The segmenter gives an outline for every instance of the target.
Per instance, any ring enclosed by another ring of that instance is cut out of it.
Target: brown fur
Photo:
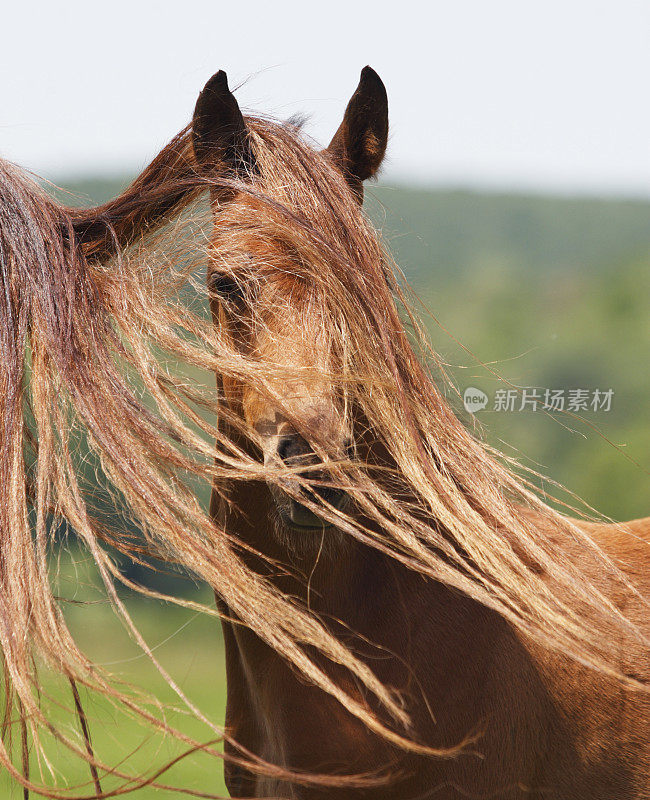
[[[300,572],[309,576],[309,598],[312,611],[346,626],[348,644],[364,655],[384,682],[402,689],[413,724],[412,737],[437,748],[452,748],[469,735],[477,734],[465,753],[444,759],[413,755],[392,747],[366,729],[330,699],[301,680],[278,655],[246,629],[224,622],[228,684],[227,724],[236,740],[269,760],[304,771],[360,772],[389,769],[394,777],[385,788],[332,790],[297,785],[253,775],[245,769],[226,764],[227,783],[233,796],[316,798],[457,798],[474,797],[603,800],[650,797],[650,699],[647,694],[622,690],[620,684],[523,638],[498,615],[434,581],[429,581],[356,543],[344,552],[306,557],[299,562]],[[269,495],[261,489],[253,498],[247,492],[246,507],[255,510],[246,520],[233,514],[228,523],[244,540],[281,560],[288,555],[272,545],[268,519],[273,513]],[[608,544],[607,553],[629,564],[642,592],[650,590],[647,571],[638,568],[648,558],[646,545],[632,546],[629,535],[609,526],[588,526]],[[619,668],[645,680],[650,679],[650,661],[647,650],[637,648],[620,653]],[[305,579],[282,578],[281,589],[308,600]],[[641,626],[648,623],[644,603],[628,604],[626,610]],[[631,525],[632,532],[650,538],[650,518]],[[584,576],[610,591],[597,573]],[[539,536],[553,535],[539,519]],[[566,552],[573,549],[566,541],[555,543]]]

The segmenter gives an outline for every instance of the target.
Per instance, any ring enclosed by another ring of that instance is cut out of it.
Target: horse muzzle
[[[309,470],[304,474],[314,480],[314,485],[307,488],[299,481],[288,478],[282,484],[268,483],[281,520],[288,528],[310,530],[332,527],[332,523],[324,519],[313,510],[300,502],[300,496],[309,497],[318,503],[319,499],[336,510],[344,510],[350,500],[347,493],[335,487],[320,484],[326,484],[328,476],[326,470]],[[306,440],[298,434],[283,434],[277,442],[276,457],[289,467],[312,467],[321,462]],[[352,445],[347,445],[345,450],[350,451]]]

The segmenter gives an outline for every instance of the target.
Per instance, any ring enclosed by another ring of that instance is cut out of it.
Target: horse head
[[[367,66],[330,145],[322,151],[308,143],[295,123],[280,124],[243,116],[222,70],[212,77],[199,97],[193,117],[192,143],[198,166],[207,176],[217,176],[212,196],[214,227],[210,250],[208,284],[213,319],[221,335],[250,365],[264,365],[258,379],[241,380],[241,373],[219,375],[222,392],[230,408],[240,414],[249,430],[256,433],[265,468],[286,467],[284,477],[267,482],[281,523],[291,529],[321,529],[330,525],[305,497],[341,512],[349,504],[345,489],[333,484],[326,464],[351,458],[355,452],[351,415],[341,379],[346,361],[337,302],[350,302],[350,293],[345,291],[352,251],[359,251],[358,232],[367,230],[362,214],[363,181],[376,175],[385,153],[388,133],[387,95],[381,79]],[[369,283],[372,275],[356,275]],[[299,475],[312,481],[307,488]]]

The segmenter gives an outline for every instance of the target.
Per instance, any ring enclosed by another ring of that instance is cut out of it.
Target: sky
[[[485,189],[650,196],[650,3],[646,0],[473,0],[366,2],[286,2],[175,0],[26,2],[3,5],[0,57],[0,155],[48,178],[133,172],[141,168],[190,119],[197,94],[213,72],[224,69],[243,109],[284,118],[298,112],[309,115],[308,133],[326,145],[338,124],[364,64],[370,64],[382,76],[389,94],[391,135],[384,177],[387,181]]]

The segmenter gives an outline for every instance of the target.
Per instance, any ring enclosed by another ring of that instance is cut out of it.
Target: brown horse
[[[113,581],[127,582],[104,547],[106,542],[140,560],[152,553],[187,569],[214,588],[224,623],[228,669],[227,779],[232,794],[290,797],[456,798],[461,797],[648,798],[649,754],[647,521],[609,527],[571,520],[552,509],[456,419],[432,373],[437,363],[405,301],[398,276],[362,211],[363,181],[377,173],[385,151],[388,131],[386,94],[379,78],[367,67],[331,145],[322,153],[309,144],[297,125],[243,117],[222,73],[215,75],[199,97],[192,125],[178,135],[124,194],[102,207],[75,211],[53,201],[13,166],[0,161],[0,629],[5,699],[0,738],[0,762],[23,787],[59,798],[74,797],[30,778],[30,737],[36,751],[43,731],[89,763],[97,795],[101,771],[120,781],[119,792],[161,782],[158,769],[136,779],[94,754],[76,686],[109,696],[157,730],[220,758],[220,751],[173,728],[114,684],[76,648],[49,580],[48,549],[59,520],[67,520],[94,559],[110,599],[147,655],[156,660],[128,616]],[[187,204],[207,189],[211,197],[208,287],[213,320],[187,308],[185,257],[201,253],[201,237],[175,236],[175,225],[154,234],[183,207],[190,225],[196,221]],[[95,516],[74,454],[79,428],[145,540],[132,541],[114,520]],[[72,725],[54,725],[42,706],[35,656],[72,682]],[[218,391],[173,371],[174,361],[217,373]],[[194,496],[197,479],[214,485],[211,517]],[[184,705],[216,735],[222,733],[165,674]],[[20,744],[21,769],[13,765],[11,742]]]
[[[393,306],[384,261],[362,216],[363,181],[377,173],[387,145],[388,116],[385,86],[367,66],[330,146],[321,153],[307,145],[295,129],[243,117],[221,71],[210,80],[197,103],[193,126],[193,149],[203,169],[240,181],[231,191],[214,193],[215,231],[209,281],[215,325],[244,356],[265,363],[269,374],[263,386],[219,374],[217,382],[231,413],[257,434],[257,442],[231,428],[228,435],[270,467],[289,469],[277,479],[216,484],[212,507],[214,518],[247,546],[246,563],[288,596],[310,608],[386,685],[398,689],[409,717],[408,738],[439,755],[399,747],[367,726],[335,699],[304,680],[284,657],[240,622],[221,598],[228,681],[227,726],[232,739],[252,753],[295,772],[330,774],[384,773],[386,783],[364,788],[311,786],[226,764],[227,785],[233,796],[316,798],[590,798],[650,798],[650,701],[646,693],[621,681],[621,675],[643,682],[650,679],[648,648],[611,628],[614,675],[589,665],[527,634],[487,601],[420,570],[379,545],[381,529],[336,467],[345,458],[377,467],[377,483],[402,496],[405,510],[441,534],[435,546],[443,563],[450,564],[459,552],[467,558],[468,545],[452,541],[451,523],[436,517],[411,487],[391,484],[395,471],[408,469],[396,443],[387,439],[358,397],[383,388],[366,384],[352,400],[341,376],[341,358],[327,336],[337,313],[321,296],[333,283],[319,272],[338,246],[335,276],[354,299],[347,313],[364,317],[366,335],[381,340],[385,317],[394,327],[388,335],[399,340],[404,330],[384,310]],[[650,518],[620,526],[562,522],[549,510],[518,502],[508,507],[517,524],[581,582],[611,601],[638,627],[647,629],[647,608],[626,581],[626,574],[643,595],[650,587],[646,565]],[[481,445],[463,438],[471,466],[460,476],[442,446],[428,457],[436,473],[455,473],[445,489],[459,492],[497,534],[485,547],[519,544],[510,524],[481,498]],[[522,556],[527,570],[536,576],[540,605],[544,586],[558,583],[551,566],[532,550]],[[428,379],[411,362],[395,365],[395,380],[429,398]],[[330,667],[330,674],[381,717],[382,710],[343,670]],[[325,253],[294,243],[291,229],[322,232]],[[462,434],[437,396],[436,437],[444,427]],[[624,574],[597,558],[577,530],[586,531]],[[291,212],[270,225],[273,203]],[[463,569],[480,567],[471,551]],[[360,300],[370,292],[377,300],[364,307]],[[401,429],[410,425],[405,402]],[[242,751],[231,742],[227,749],[234,757]],[[379,341],[380,358],[390,353]],[[357,527],[347,536],[351,519]]]

